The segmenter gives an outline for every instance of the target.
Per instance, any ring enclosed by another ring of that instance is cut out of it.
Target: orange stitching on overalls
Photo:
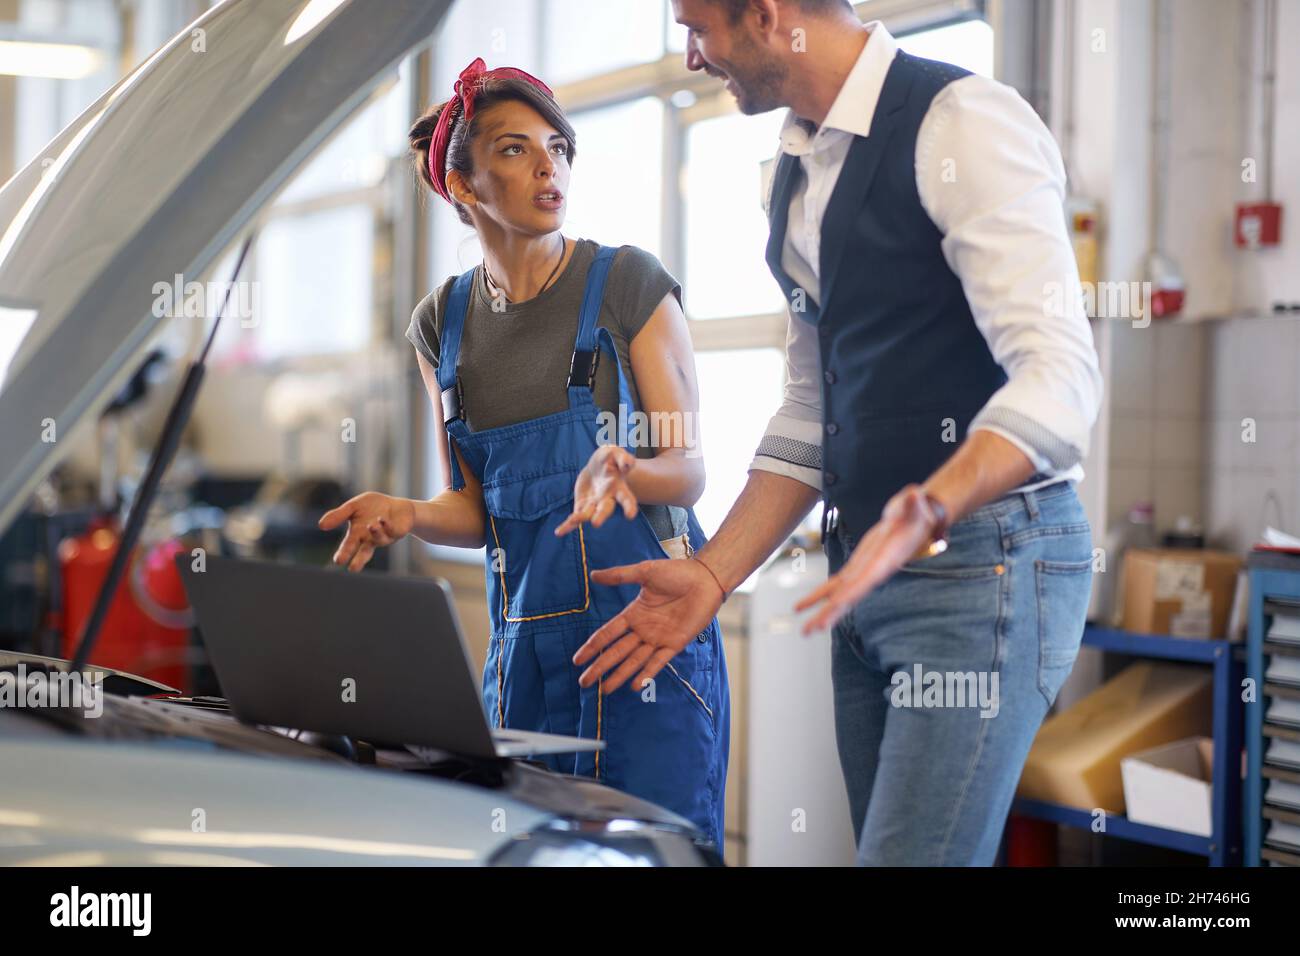
[[[504,574],[504,564],[497,569],[500,576],[503,599],[502,615],[504,620],[510,622],[520,622],[543,619],[552,617],[584,612],[588,609],[590,602],[590,593],[585,546],[585,537],[579,524],[579,537],[583,568],[584,592],[584,602],[582,606],[574,609],[538,615],[511,618],[508,613],[509,596]],[[494,516],[488,514],[498,552],[501,548],[499,538],[495,524]]]
[[[502,664],[504,652],[504,639],[499,637],[499,649],[497,667],[498,701],[498,728],[504,728],[503,703],[503,675]]]
[[[667,666],[677,678],[696,698],[712,718],[713,712],[701,696],[688,681],[681,677],[670,661]]]
[[[598,698],[597,717],[596,740],[601,741],[602,727],[603,691],[603,675],[598,681]],[[600,750],[595,750],[595,776],[598,780],[600,776]]]
[[[597,719],[596,740],[600,741],[602,737],[603,695],[603,675],[598,681],[598,696]],[[595,774],[597,779],[599,779],[600,773],[600,750],[595,751]]]

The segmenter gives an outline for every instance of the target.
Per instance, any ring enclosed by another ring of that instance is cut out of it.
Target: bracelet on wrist
[[[714,571],[710,568],[708,564],[701,559],[698,554],[692,554],[691,559],[697,561],[710,575],[718,586],[722,594],[722,601],[725,602],[729,596],[727,591]]]

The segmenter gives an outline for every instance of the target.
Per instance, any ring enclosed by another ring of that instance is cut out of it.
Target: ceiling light
[[[81,79],[98,72],[104,65],[104,54],[94,47],[62,43],[12,40],[0,40],[0,74],[20,76],[62,79]]]

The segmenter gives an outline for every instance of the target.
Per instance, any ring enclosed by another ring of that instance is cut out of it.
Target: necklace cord
[[[566,241],[561,233],[560,253],[555,265],[536,295],[539,295],[547,289],[563,261],[567,246]],[[485,260],[483,264],[484,279],[488,284],[489,297],[495,297],[492,293],[492,288],[500,289],[500,287],[491,276]]]

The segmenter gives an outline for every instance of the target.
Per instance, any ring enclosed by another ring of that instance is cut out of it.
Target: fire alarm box
[[[1234,238],[1237,247],[1251,249],[1270,246],[1277,246],[1280,242],[1282,207],[1277,203],[1267,202],[1265,203],[1238,204],[1236,208]]]
[[[1186,293],[1186,286],[1179,268],[1173,260],[1157,252],[1150,255],[1147,264],[1150,292],[1149,299],[1150,317],[1157,319],[1171,319],[1177,317],[1183,309]]]
[[[1067,222],[1081,285],[1095,287],[1098,280],[1098,268],[1099,250],[1098,231],[1099,209],[1096,203],[1085,198],[1072,196],[1067,199],[1066,208]]]

